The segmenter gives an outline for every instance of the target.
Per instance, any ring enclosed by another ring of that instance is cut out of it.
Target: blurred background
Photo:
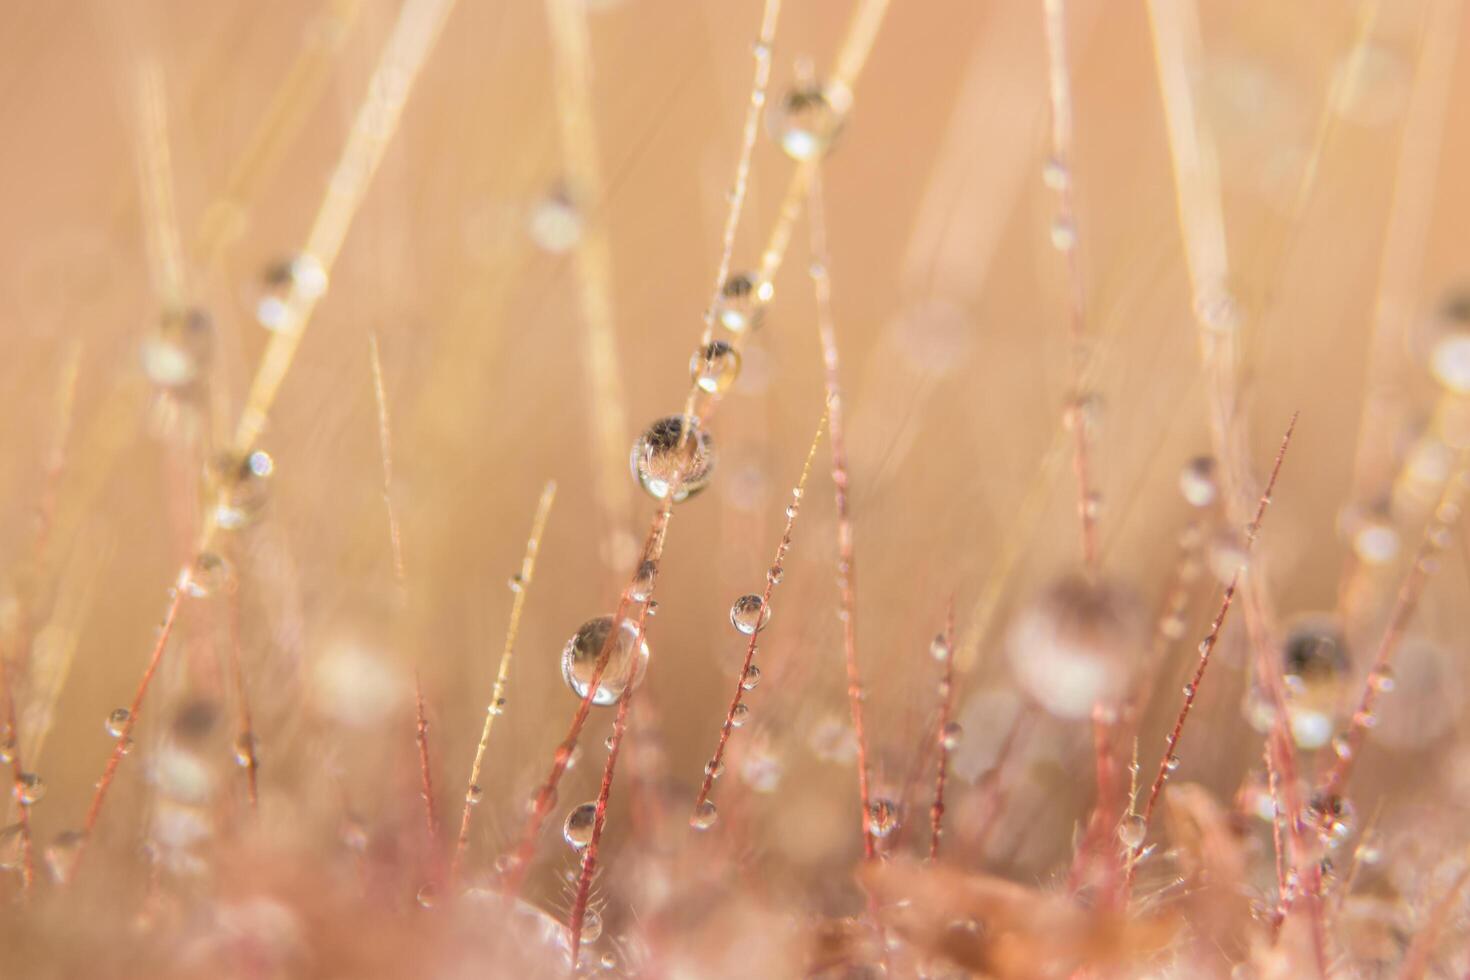
[[[147,835],[153,765],[191,705],[219,712],[199,755],[215,773],[210,838],[239,820],[243,789],[231,756],[236,691],[227,659],[233,606],[259,748],[261,821],[283,835],[329,839],[347,813],[371,834],[420,819],[412,677],[422,678],[439,812],[452,831],[495,673],[531,518],[546,480],[558,482],[467,859],[482,869],[510,845],[577,702],[560,677],[561,647],[584,620],[613,610],[655,505],[626,473],[626,449],[652,420],[681,410],[715,272],[749,90],[760,3],[586,0],[593,129],[603,183],[593,212],[558,202],[566,181],[552,41],[541,4],[464,1],[430,51],[257,445],[274,460],[265,510],[225,547],[239,598],[188,599],[94,842],[135,890],[148,872],[125,858]],[[227,442],[270,334],[256,319],[273,269],[301,248],[399,5],[385,0],[151,3],[10,4],[0,11],[0,337],[0,551],[7,655],[29,646],[19,726],[47,795],[30,813],[39,848],[78,828],[112,744],[103,722],[130,698],[206,508],[203,467]],[[1023,705],[1002,650],[1006,618],[1042,584],[1079,563],[1076,503],[1061,414],[1071,388],[1067,262],[1054,246],[1046,46],[1038,4],[931,2],[890,9],[822,175],[855,519],[858,644],[876,785],[901,798],[927,757],[937,667],[927,652],[952,596],[965,642],[955,710],[966,731],[953,759],[958,817]],[[1193,91],[1217,155],[1241,353],[1239,379],[1251,472],[1263,479],[1293,410],[1301,419],[1258,545],[1273,620],[1348,609],[1354,694],[1434,497],[1402,491],[1426,434],[1455,449],[1454,411],[1428,371],[1445,301],[1463,283],[1470,103],[1458,3],[1206,3]],[[1080,0],[1067,6],[1076,135],[1070,170],[1096,395],[1088,410],[1103,567],[1155,608],[1168,587],[1182,529],[1199,514],[1178,492],[1181,468],[1211,448],[1200,346],[1147,8]],[[761,587],[825,399],[804,219],[735,383],[709,424],[719,459],[711,487],[675,509],[648,637],[653,659],[633,713],[634,769],[680,829],[728,703],[745,640],[728,625],[731,601]],[[836,526],[826,445],[822,446],[757,661],[765,675],[732,742],[741,846],[820,911],[854,910],[846,868],[860,851],[835,578]],[[1357,776],[1357,811],[1450,843],[1470,781],[1457,767],[1470,559],[1459,531],[1413,622],[1414,644]],[[1025,881],[1063,866],[1092,796],[1088,725],[1041,719],[1023,745],[1007,813],[975,862]],[[1248,654],[1242,623],[1231,621],[1199,699],[1180,773],[1228,802],[1259,761],[1260,741],[1243,716]],[[158,389],[141,356],[172,301],[158,259],[159,224],[174,226],[182,257],[178,299],[209,314],[210,349],[188,398]],[[821,73],[838,51],[851,3],[787,3],[773,47],[772,103],[789,89],[804,58]],[[1191,592],[1188,629],[1163,662],[1138,749],[1146,780],[1220,590],[1207,574]],[[733,263],[754,267],[793,168],[762,125]],[[610,246],[611,347],[591,361],[571,243],[595,230]],[[612,709],[596,710],[551,816],[596,795]],[[391,507],[400,526],[403,584],[394,573],[372,362],[375,337],[392,429]],[[570,852],[546,842],[532,892],[553,907]],[[616,882],[630,797],[614,793],[604,858]],[[617,427],[615,486],[597,424]],[[609,927],[629,915],[610,885]],[[928,819],[922,792],[905,819]]]

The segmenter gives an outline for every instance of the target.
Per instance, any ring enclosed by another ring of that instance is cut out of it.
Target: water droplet
[[[1463,297],[1453,297],[1444,304],[1439,315],[1440,334],[1430,353],[1430,370],[1436,381],[1447,390],[1456,394],[1470,394],[1470,306]]]
[[[1165,761],[1164,766],[1165,770],[1170,773],[1177,771],[1181,763],[1179,758],[1174,755],[1170,755]]]
[[[1334,850],[1353,835],[1355,828],[1356,811],[1350,801],[1340,795],[1316,793],[1308,802],[1307,817],[1317,832],[1324,846]]]
[[[1127,814],[1119,824],[1117,832],[1120,841],[1126,848],[1135,849],[1141,846],[1145,840],[1147,827],[1143,817],[1137,814]]]
[[[1210,570],[1221,584],[1227,585],[1238,576],[1246,574],[1249,560],[1249,552],[1245,537],[1232,527],[1219,527],[1213,535],[1208,545],[1208,561]]]
[[[728,277],[721,288],[716,304],[715,312],[718,322],[731,333],[738,334],[754,329],[760,325],[767,304],[773,295],[773,288],[768,281],[757,281],[753,275],[748,273],[735,273]],[[739,365],[738,352],[735,366],[738,372]],[[697,359],[701,357],[702,351],[696,354]]]
[[[162,388],[177,389],[190,385],[203,376],[211,359],[214,342],[214,328],[210,316],[201,309],[170,310],[161,317],[156,331],[145,343],[142,351],[143,369],[150,381]]]
[[[715,461],[711,437],[693,419],[689,438],[685,437],[685,418],[679,414],[660,419],[649,426],[634,444],[630,456],[630,469],[644,490],[660,501],[668,496],[672,486],[675,502],[683,501],[705,487],[710,481]]]
[[[747,594],[737,599],[732,606],[730,616],[732,625],[741,633],[751,635],[765,628],[771,618],[771,609],[759,595]]]
[[[273,264],[262,275],[261,292],[256,304],[255,315],[260,325],[274,332],[288,332],[296,330],[299,325],[292,303],[293,289],[299,301],[312,301],[324,294],[328,285],[327,273],[319,261],[311,255],[299,255]]]
[[[484,794],[483,788],[476,784],[472,784],[467,787],[465,799],[467,803],[472,806],[477,805],[483,800]]]
[[[740,776],[755,792],[767,794],[776,792],[784,772],[784,767],[779,758],[762,747],[746,752],[740,764]]]
[[[724,769],[723,761],[719,762],[712,760],[705,764],[704,769],[705,775],[710,777],[716,779],[723,775]]]
[[[232,581],[233,573],[231,566],[222,556],[214,552],[206,551],[198,554],[188,569],[181,577],[179,585],[190,596],[196,598],[206,598],[217,594],[227,588]]]
[[[1124,696],[1131,678],[1136,655],[1148,631],[1139,603],[1131,591],[1117,583],[1070,574],[1053,582],[1019,612],[1008,631],[1006,650],[1019,685],[1047,711],[1059,717],[1079,719],[1088,717],[1099,703],[1112,704]]]
[[[733,385],[740,372],[741,358],[739,351],[726,341],[716,340],[698,349],[691,358],[690,365],[691,379],[701,390],[714,394],[723,394]]]
[[[1335,755],[1345,760],[1352,758],[1354,752],[1352,741],[1344,735],[1339,734],[1333,737],[1331,741],[1332,748]]]
[[[44,855],[47,867],[55,881],[62,883],[69,881],[85,837],[81,831],[67,830],[58,834],[46,849]]]
[[[131,716],[129,709],[125,708],[118,708],[110,713],[105,723],[105,729],[112,738],[119,738],[124,734]]]
[[[595,943],[601,936],[603,928],[602,918],[598,912],[590,908],[585,910],[582,921],[581,939],[583,943]]]
[[[1057,191],[1067,188],[1071,181],[1070,171],[1061,161],[1055,158],[1049,158],[1044,164],[1042,170],[1042,178],[1045,185],[1052,190]]]
[[[873,837],[886,838],[896,829],[899,823],[898,806],[891,801],[883,798],[876,798],[870,802],[868,810],[868,828]]]
[[[940,745],[947,751],[952,751],[958,748],[960,741],[963,737],[963,727],[957,722],[948,722],[940,732],[939,741]]]
[[[1365,865],[1376,865],[1382,861],[1384,854],[1382,836],[1376,831],[1369,831],[1364,834],[1355,851],[1355,859]]]
[[[434,884],[430,883],[421,886],[416,895],[417,904],[422,908],[427,909],[433,909],[437,904],[439,896],[438,890]]]
[[[1179,482],[1181,492],[1185,500],[1191,505],[1198,508],[1208,507],[1217,499],[1219,490],[1218,483],[1217,464],[1212,456],[1199,456],[1188,461],[1181,471]]]
[[[797,160],[811,159],[828,152],[843,126],[851,104],[851,94],[845,86],[835,84],[824,86],[810,82],[793,88],[772,106],[767,121],[771,135],[789,156]]]
[[[595,827],[597,805],[595,801],[581,804],[575,807],[569,812],[564,824],[563,835],[567,843],[575,850],[581,850],[591,843]]]
[[[567,643],[562,653],[562,669],[565,682],[578,697],[585,697],[604,647],[608,646],[608,658],[592,700],[595,705],[609,705],[615,702],[630,684],[635,686],[641,681],[649,656],[649,648],[639,635],[639,628],[633,620],[623,618],[616,638],[611,640],[614,624],[614,616],[600,616],[584,623]]]
[[[580,240],[583,228],[583,217],[564,188],[557,187],[534,206],[529,218],[529,232],[532,239],[541,249],[553,254],[563,254],[574,248]]]
[[[952,652],[950,644],[945,634],[937,634],[931,642],[929,650],[934,660],[941,662],[947,661],[950,657]]]
[[[716,822],[718,814],[715,804],[711,801],[705,800],[696,806],[690,820],[691,826],[696,829],[703,830],[710,828]]]
[[[778,564],[774,564],[768,569],[767,576],[768,583],[774,586],[781,583],[784,572],[782,566]]]
[[[0,733],[0,763],[9,763],[13,761],[17,743],[13,730],[6,726]]]
[[[742,689],[746,691],[753,690],[758,684],[760,679],[761,673],[759,669],[756,665],[752,664],[746,670],[742,679],[741,684]]]
[[[242,456],[226,452],[215,458],[206,472],[207,483],[215,501],[214,510],[215,523],[221,530],[240,530],[257,519],[268,503],[268,482],[275,469],[272,458],[263,451],[257,450]]]
[[[46,794],[46,784],[36,773],[22,772],[16,777],[14,787],[14,794],[17,801],[24,806],[29,806],[39,802]]]
[[[1196,690],[1194,684],[1190,683],[1186,683],[1183,687],[1182,692],[1186,699],[1191,699],[1195,696]]]
[[[1357,557],[1366,564],[1383,565],[1394,561],[1401,551],[1401,536],[1385,510],[1374,510],[1361,516],[1352,534],[1352,546]]]
[[[654,592],[658,569],[658,563],[649,559],[641,562],[630,582],[628,593],[631,599],[638,602],[644,602],[651,598]]]
[[[522,592],[525,586],[525,582],[521,573],[517,572],[510,577],[507,583],[509,589],[514,595]]]
[[[740,703],[735,706],[731,713],[730,720],[733,727],[738,728],[743,727],[749,719],[749,707],[743,703]]]
[[[1058,217],[1053,222],[1050,229],[1050,238],[1052,246],[1060,252],[1068,252],[1076,248],[1078,241],[1076,227],[1069,219]]]
[[[1395,687],[1395,678],[1391,667],[1385,664],[1374,669],[1368,676],[1368,684],[1376,690],[1382,693],[1388,693],[1393,691]]]

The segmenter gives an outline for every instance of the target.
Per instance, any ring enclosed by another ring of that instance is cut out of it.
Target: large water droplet
[[[581,804],[572,809],[566,818],[563,830],[564,839],[574,850],[580,850],[588,846],[592,840],[595,824],[597,805],[595,801]]]
[[[640,636],[636,622],[625,617],[621,622],[618,634],[611,642],[608,659],[592,699],[592,704],[605,706],[614,703],[630,684],[636,686],[642,678],[649,656],[649,648]],[[562,656],[562,668],[564,679],[573,692],[585,698],[599,658],[613,633],[614,616],[601,616],[585,622],[566,644]]]
[[[690,819],[691,827],[702,830],[712,827],[717,819],[717,810],[715,805],[712,801],[706,800],[697,805]]]
[[[765,628],[771,618],[771,609],[758,594],[746,594],[737,599],[732,606],[730,616],[732,625],[743,634],[750,635]]]
[[[634,444],[630,456],[630,469],[644,490],[660,501],[668,496],[672,486],[675,502],[682,501],[705,487],[710,481],[715,461],[711,437],[693,419],[689,438],[685,437],[685,418],[679,414],[660,419],[649,426]]]

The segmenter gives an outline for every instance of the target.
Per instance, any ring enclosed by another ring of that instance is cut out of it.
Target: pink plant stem
[[[1339,752],[1333,765],[1321,782],[1319,792],[1326,794],[1340,794],[1348,779],[1373,719],[1376,702],[1390,674],[1392,662],[1406,630],[1416,611],[1425,586],[1437,565],[1437,555],[1447,545],[1453,525],[1460,516],[1462,499],[1470,479],[1470,452],[1461,455],[1459,466],[1446,485],[1434,514],[1425,530],[1409,571],[1402,584],[1377,650],[1359,701],[1345,734],[1347,751]]]
[[[1150,790],[1142,816],[1146,831],[1164,784],[1171,770],[1171,762],[1177,758],[1177,751],[1184,727],[1203,680],[1211,654],[1216,645],[1236,594],[1243,570],[1237,568],[1226,587],[1221,604],[1208,634],[1200,647],[1200,658],[1191,682],[1186,688],[1183,702],[1173,728],[1166,739],[1166,750]],[[1246,530],[1246,549],[1247,555],[1253,546],[1269,503],[1297,422],[1298,414],[1294,413],[1283,437],[1266,487],[1259,499],[1253,520]]]
[[[1280,801],[1280,787],[1272,747],[1268,741],[1263,747],[1263,756],[1267,777],[1268,792],[1272,808],[1272,834],[1278,892],[1278,908],[1272,917],[1273,934],[1281,925],[1280,904],[1285,898],[1287,887],[1284,844],[1282,829],[1282,807]]]
[[[229,621],[230,633],[229,656],[231,672],[239,701],[238,712],[238,732],[237,753],[241,753],[245,761],[242,765],[245,775],[248,801],[253,811],[258,809],[258,775],[259,761],[255,746],[252,717],[242,664],[241,623],[240,599],[238,587],[232,587],[229,592]]]
[[[1065,254],[1070,293],[1070,338],[1072,389],[1065,416],[1073,437],[1073,469],[1077,487],[1077,502],[1084,566],[1096,570],[1099,559],[1098,535],[1090,469],[1085,381],[1087,363],[1086,330],[1086,289],[1076,238],[1076,219],[1070,175],[1073,137],[1073,108],[1067,46],[1065,0],[1043,0],[1051,116],[1052,162],[1062,176],[1057,184],[1056,222],[1060,233],[1068,236],[1066,247],[1057,246]]]
[[[974,848],[977,854],[983,855],[986,844],[997,825],[1004,808],[1007,790],[1005,778],[1009,771],[1009,764],[1015,754],[1017,747],[1031,729],[1034,721],[1032,705],[1028,704],[1021,707],[1006,734],[997,753],[995,762],[983,778],[988,791],[989,799],[980,828],[975,837]]]
[[[930,809],[931,827],[929,850],[929,861],[937,861],[942,831],[942,821],[945,810],[944,801],[949,755],[949,750],[946,739],[946,730],[950,723],[953,699],[955,623],[954,601],[952,596],[948,607],[944,637],[947,653],[944,659],[943,674],[939,685],[940,701],[939,714],[934,738],[938,749],[933,803]]]
[[[856,744],[861,821],[865,859],[872,860],[877,852],[870,824],[870,763],[864,717],[864,692],[856,650],[854,534],[848,499],[848,472],[839,366],[823,205],[821,167],[815,167],[809,185],[808,216],[811,240],[812,276],[816,296],[818,329],[823,355],[837,517],[840,602],[848,699]]]
[[[431,763],[428,738],[429,724],[426,713],[426,707],[419,672],[415,669],[416,738],[421,776],[421,790],[425,806],[426,829],[431,852],[437,857],[439,852],[438,823],[434,798]]]
[[[1425,975],[1436,944],[1440,935],[1448,923],[1470,878],[1470,867],[1465,867],[1458,873],[1447,891],[1433,907],[1424,926],[1415,936],[1405,956],[1399,977],[1403,980],[1420,980]]]
[[[634,685],[630,683],[620,696],[610,740],[608,753],[596,803],[592,836],[582,854],[577,888],[569,922],[572,974],[576,976],[585,915],[596,867],[616,765],[623,739],[625,735]]]
[[[16,802],[18,832],[20,836],[22,855],[21,874],[23,894],[28,898],[35,874],[33,843],[30,821],[29,806],[21,800],[24,772],[12,681],[4,651],[0,649],[0,689],[4,690],[5,736],[9,743],[12,789]]]
[[[763,613],[770,609],[770,601],[776,584],[782,573],[817,447],[828,424],[830,412],[825,410],[819,421],[792,496],[781,538],[777,547],[761,598]],[[746,681],[752,667],[762,629],[756,629],[750,634],[745,656],[714,752],[706,769],[694,806],[695,813],[707,802],[715,776],[722,766],[724,753],[735,724],[735,718],[743,702]]]
[[[185,572],[171,592],[171,598],[161,625],[156,643],[131,703],[128,717],[122,726],[98,784],[83,822],[82,833],[70,871],[65,877],[68,882],[75,880],[91,840],[110,786],[130,743],[131,733],[137,722],[152,679],[160,665],[180,609],[184,593],[189,584],[189,573]]]
[[[586,692],[581,699],[565,736],[554,752],[551,770],[532,800],[530,811],[520,841],[511,855],[511,864],[503,878],[503,891],[510,896],[517,896],[527,876],[542,826],[554,803],[557,789],[591,711],[592,701],[605,671],[631,600],[628,590],[624,588],[614,614],[614,623],[588,681]],[[663,542],[671,516],[674,496],[671,489],[651,524],[642,559],[656,561],[661,554]],[[647,615],[657,577],[656,572],[647,598],[642,604],[637,621],[637,642],[641,642]]]

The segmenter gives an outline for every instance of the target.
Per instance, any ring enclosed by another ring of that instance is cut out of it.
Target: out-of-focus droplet
[[[120,738],[127,729],[131,716],[129,709],[125,708],[118,708],[111,712],[105,722],[105,729],[108,735],[114,738]]]
[[[594,832],[597,806],[596,802],[587,802],[574,807],[567,815],[563,829],[564,840],[575,850],[580,850],[590,845]]]
[[[813,83],[795,86],[773,105],[768,117],[768,127],[772,136],[789,156],[797,160],[808,160],[827,153],[843,127],[851,104],[851,93],[841,84],[822,85]]]
[[[1324,614],[1307,614],[1296,618],[1288,627],[1282,650],[1282,670],[1287,692],[1288,719],[1294,739],[1302,749],[1318,749],[1328,744],[1333,736],[1335,714],[1349,671],[1349,659],[1345,637],[1337,617]]]
[[[1078,244],[1078,234],[1074,223],[1066,218],[1058,217],[1052,223],[1050,230],[1050,238],[1052,246],[1057,250],[1064,253],[1069,252],[1076,248]]]
[[[256,519],[264,509],[268,500],[268,482],[274,471],[274,462],[268,454],[259,449],[242,456],[226,453],[215,459],[207,474],[210,489],[215,499],[214,515],[217,526],[223,530],[236,530],[246,527]]]
[[[178,389],[192,384],[201,378],[209,366],[214,346],[214,330],[211,318],[202,309],[167,310],[162,316],[154,333],[145,341],[142,351],[143,369],[150,381],[161,388]]]
[[[876,798],[870,802],[868,810],[868,830],[876,838],[885,838],[894,832],[899,823],[899,814],[897,805],[888,799],[882,798]]]
[[[426,910],[435,908],[438,904],[439,894],[437,887],[430,882],[420,887],[416,895],[416,900],[418,905]]]
[[[947,751],[953,751],[958,747],[963,736],[963,728],[959,723],[953,721],[946,724],[941,730],[939,737],[939,744]]]
[[[594,943],[601,937],[603,929],[602,918],[598,912],[590,908],[584,911],[582,922],[581,940],[585,943]]]
[[[734,273],[727,278],[720,290],[715,309],[716,319],[724,328],[734,334],[740,334],[754,329],[760,325],[766,307],[773,295],[773,287],[768,281],[756,279],[751,273]]]
[[[1145,839],[1147,827],[1143,817],[1137,814],[1127,814],[1118,826],[1118,838],[1125,847],[1135,849],[1142,845]]]
[[[764,602],[760,595],[748,594],[740,597],[732,605],[730,616],[732,625],[741,633],[751,635],[765,628],[771,618],[771,610],[768,604]]]
[[[554,254],[563,254],[576,247],[580,240],[584,224],[582,214],[565,189],[559,187],[554,189],[533,207],[529,218],[528,229],[533,242],[545,251]]]
[[[1236,578],[1247,573],[1249,565],[1249,549],[1246,538],[1233,527],[1223,526],[1216,530],[1208,544],[1207,560],[1210,570],[1221,584],[1227,585]]]
[[[630,456],[630,468],[633,475],[646,492],[660,501],[673,492],[675,502],[683,501],[705,487],[711,479],[715,461],[711,437],[692,419],[692,432],[685,438],[685,418],[679,414],[660,419],[649,426],[634,444]]]
[[[741,364],[740,352],[724,340],[716,340],[703,346],[692,355],[690,363],[691,380],[703,391],[713,394],[722,394],[729,390],[739,375]]]
[[[1330,849],[1335,849],[1352,836],[1355,829],[1356,811],[1350,800],[1335,794],[1317,793],[1310,799],[1307,810],[1309,820],[1316,830],[1324,845]]]
[[[78,855],[85,840],[85,836],[81,831],[68,830],[59,833],[47,847],[44,854],[47,867],[53,879],[59,883],[69,882]]]
[[[946,661],[950,658],[952,651],[948,638],[943,634],[937,634],[932,640],[930,644],[930,652],[933,659],[941,663]]]
[[[603,706],[615,703],[629,685],[635,686],[641,681],[649,656],[648,644],[642,638],[636,622],[623,617],[617,636],[613,640],[614,616],[601,616],[585,622],[565,645],[562,656],[563,677],[571,690],[579,697],[585,697],[604,647],[608,645],[608,658],[592,698],[592,704]]]
[[[233,576],[233,570],[227,561],[220,554],[210,551],[205,551],[198,554],[181,580],[180,584],[187,594],[194,598],[207,598],[223,592],[231,583]]]
[[[299,301],[311,302],[323,295],[328,287],[328,276],[320,261],[313,256],[302,254],[272,264],[262,277],[262,290],[255,307],[255,316],[260,325],[274,332],[288,332],[296,330],[300,326],[292,298],[293,290]]]
[[[703,830],[712,827],[716,821],[718,813],[715,805],[712,801],[706,800],[696,806],[690,820],[691,826],[697,829]]]
[[[240,734],[235,741],[233,747],[233,755],[236,765],[242,768],[254,768],[258,763],[258,750],[255,736],[251,733],[246,732]]]
[[[477,784],[472,784],[467,787],[465,799],[467,804],[474,806],[482,802],[484,795],[484,791],[482,787]]]
[[[45,796],[46,786],[41,777],[34,773],[28,772],[22,772],[16,777],[14,787],[14,794],[17,801],[23,806],[31,806],[38,802]]]
[[[1354,531],[1352,537],[1353,549],[1358,558],[1366,564],[1381,565],[1393,562],[1399,555],[1401,548],[1401,537],[1398,530],[1385,513],[1374,513],[1365,516]]]
[[[1089,717],[1095,706],[1113,704],[1123,696],[1131,679],[1136,652],[1142,648],[1146,629],[1140,605],[1131,591],[1116,583],[1071,574],[1053,582],[1019,613],[1008,632],[1006,647],[1010,662],[1021,687],[1050,713],[1063,718]]]
[[[764,794],[774,793],[777,789],[784,773],[784,767],[779,758],[763,746],[747,751],[742,757],[739,768],[740,777],[753,791]]]
[[[1186,501],[1194,507],[1202,508],[1210,506],[1217,499],[1219,490],[1216,463],[1213,457],[1207,456],[1194,457],[1186,463],[1180,474],[1180,490]]]

